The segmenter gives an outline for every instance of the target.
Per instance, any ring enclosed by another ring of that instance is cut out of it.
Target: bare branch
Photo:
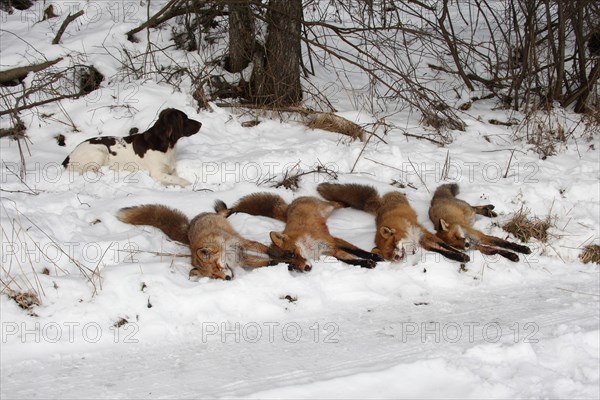
[[[84,10],[80,10],[80,11],[73,15],[69,14],[62,24],[55,37],[51,43],[55,45],[58,44],[68,25],[73,21],[84,14]]]
[[[41,71],[59,62],[64,58],[61,57],[54,60],[48,61],[38,64],[34,64],[22,67],[19,67],[3,71],[0,71],[0,83],[8,82],[19,79],[19,80],[24,78],[31,72],[36,72]]]

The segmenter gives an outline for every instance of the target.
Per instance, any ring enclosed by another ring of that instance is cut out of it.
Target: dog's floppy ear
[[[164,124],[164,117],[167,110],[163,110],[160,114],[156,122],[147,130],[143,134],[145,139],[150,142],[154,141],[156,137],[157,138],[164,136],[164,132],[166,127]]]
[[[154,125],[159,125],[163,135],[171,141],[172,137],[178,129],[177,122],[178,119],[176,113],[178,111],[171,108],[169,108],[162,111],[159,115],[158,122]]]
[[[169,148],[174,146],[179,139],[185,136],[190,136],[196,133],[202,125],[200,122],[194,120],[190,120],[184,112],[173,108],[169,108],[162,111],[153,127],[148,130],[146,138],[149,139],[151,135],[154,141],[159,141],[163,143],[163,147]]]
[[[178,129],[177,122],[178,119],[176,113],[179,111],[169,108],[160,112],[157,120],[152,127],[149,128],[144,134],[145,139],[149,142],[155,143],[159,142],[162,144],[158,147],[167,149],[173,142],[175,136]]]
[[[173,108],[169,108],[162,111],[159,116],[159,122],[163,130],[165,137],[167,137],[170,143],[174,145],[183,135],[184,129],[184,124],[187,117],[182,111]]]

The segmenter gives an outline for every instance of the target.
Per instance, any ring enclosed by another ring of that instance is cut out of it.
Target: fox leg
[[[273,245],[267,248],[267,255],[270,259],[272,264],[270,265],[275,265],[279,263],[291,263],[294,259],[294,253],[289,251],[285,251],[280,249]]]
[[[436,236],[435,236],[428,232],[424,232],[419,243],[422,248],[426,250],[436,252],[449,259],[460,262],[469,262],[470,258],[467,254],[463,253],[456,249],[448,245]]]
[[[358,259],[344,259],[335,257],[338,259],[338,260],[350,265],[357,265],[363,268],[366,268],[371,269],[376,267],[376,262],[372,260]]]
[[[242,258],[242,266],[247,267],[257,268],[258,267],[263,267],[267,266],[274,265],[273,261],[269,258],[267,257],[253,256],[255,255],[250,256],[246,255],[246,256]]]
[[[352,244],[342,239],[334,237],[334,241],[336,248],[341,250],[354,256],[366,259],[376,261],[383,261],[383,258],[378,254],[377,254],[363,250]]]
[[[487,245],[508,249],[518,253],[527,254],[531,254],[531,250],[529,247],[521,245],[505,240],[501,239],[497,237],[485,235],[481,235],[479,239],[480,243]]]
[[[252,252],[264,254],[267,254],[268,250],[268,247],[262,243],[246,239],[241,240],[241,245],[245,252]]]
[[[490,204],[486,205],[474,206],[471,206],[471,207],[473,211],[477,214],[491,218],[493,217],[497,217],[498,214],[496,212],[492,211],[495,207],[494,205]]]
[[[476,245],[472,248],[479,251],[483,254],[489,255],[493,255],[497,254],[508,259],[513,262],[519,262],[519,256],[512,252],[505,250],[487,246],[479,244]]]
[[[275,265],[281,261],[277,260],[274,260],[271,255],[267,246],[259,242],[243,239],[240,243],[240,260],[242,265],[250,267],[262,267],[271,265]]]
[[[361,258],[343,249],[337,247],[331,251],[326,254],[332,256],[338,260],[350,265],[357,265],[363,268],[367,268],[371,269],[376,267],[376,260]]]

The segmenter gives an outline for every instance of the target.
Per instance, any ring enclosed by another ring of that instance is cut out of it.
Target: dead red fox
[[[426,250],[434,251],[452,260],[463,262],[469,261],[469,256],[446,244],[419,224],[416,213],[409,203],[405,195],[400,192],[390,192],[381,197],[375,188],[370,186],[357,184],[344,184],[322,183],[317,188],[318,192],[326,199],[342,203],[347,206],[368,212],[376,216],[376,224],[375,247],[371,252],[379,254],[386,260],[398,262],[402,261],[409,252],[415,253],[417,244]]]
[[[277,264],[267,253],[269,248],[261,243],[245,239],[236,232],[226,218],[227,206],[221,201],[215,201],[215,213],[201,213],[190,221],[182,212],[163,205],[144,205],[120,209],[117,215],[118,219],[128,224],[153,226],[161,230],[171,239],[190,246],[193,268],[190,272],[190,276],[203,276],[213,278],[229,280],[234,276],[232,268],[239,266],[252,267],[260,267]]]
[[[435,227],[437,236],[453,247],[464,249],[474,249],[488,255],[498,254],[514,262],[519,260],[518,255],[510,251],[504,250],[502,248],[529,255],[532,251],[527,247],[492,236],[487,235],[473,228],[476,213],[488,217],[496,217],[493,205],[472,206],[456,197],[460,189],[457,184],[444,184],[437,188],[431,201],[429,216]]]
[[[273,244],[271,253],[279,254],[286,259],[291,268],[295,268],[301,271],[310,271],[312,267],[309,260],[318,260],[321,255],[327,255],[349,264],[369,268],[376,267],[376,261],[382,261],[380,256],[363,250],[344,240],[331,235],[325,222],[334,209],[342,207],[336,202],[324,201],[315,197],[300,197],[296,199],[289,205],[278,195],[267,193],[256,193],[244,197],[228,210],[228,215],[239,212],[274,218],[287,223],[283,232],[271,232],[270,236]]]

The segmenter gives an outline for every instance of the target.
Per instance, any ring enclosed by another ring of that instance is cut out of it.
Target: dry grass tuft
[[[585,264],[590,263],[594,263],[600,265],[600,245],[587,245],[583,250],[579,257],[581,261]]]
[[[598,134],[600,125],[600,103],[599,106],[590,108],[583,116],[584,132],[585,137],[590,141]]]
[[[327,176],[332,180],[337,180],[338,178],[337,172],[320,163],[315,165],[311,170],[301,170],[299,163],[286,170],[280,180],[274,183],[275,179],[279,177],[279,175],[270,176],[262,181],[258,182],[259,185],[271,183],[270,187],[278,188],[282,187],[296,191],[300,185],[300,178],[304,176],[311,175],[319,176],[323,174]]]
[[[12,290],[7,293],[8,297],[16,302],[22,309],[29,310],[34,306],[39,306],[41,303],[37,294],[31,291],[23,292],[17,292]]]
[[[130,322],[127,319],[123,318],[119,318],[113,325],[113,327],[118,328],[119,328],[124,325],[125,325]]]
[[[502,229],[512,234],[521,241],[527,243],[532,237],[544,243],[548,241],[548,230],[552,225],[550,215],[544,219],[537,217],[529,218],[527,212],[522,209],[509,220],[509,221],[502,226]]]
[[[357,124],[349,120],[331,113],[320,113],[308,124],[308,128],[315,129],[319,129],[342,134],[361,141],[365,141],[365,132],[363,128]]]

